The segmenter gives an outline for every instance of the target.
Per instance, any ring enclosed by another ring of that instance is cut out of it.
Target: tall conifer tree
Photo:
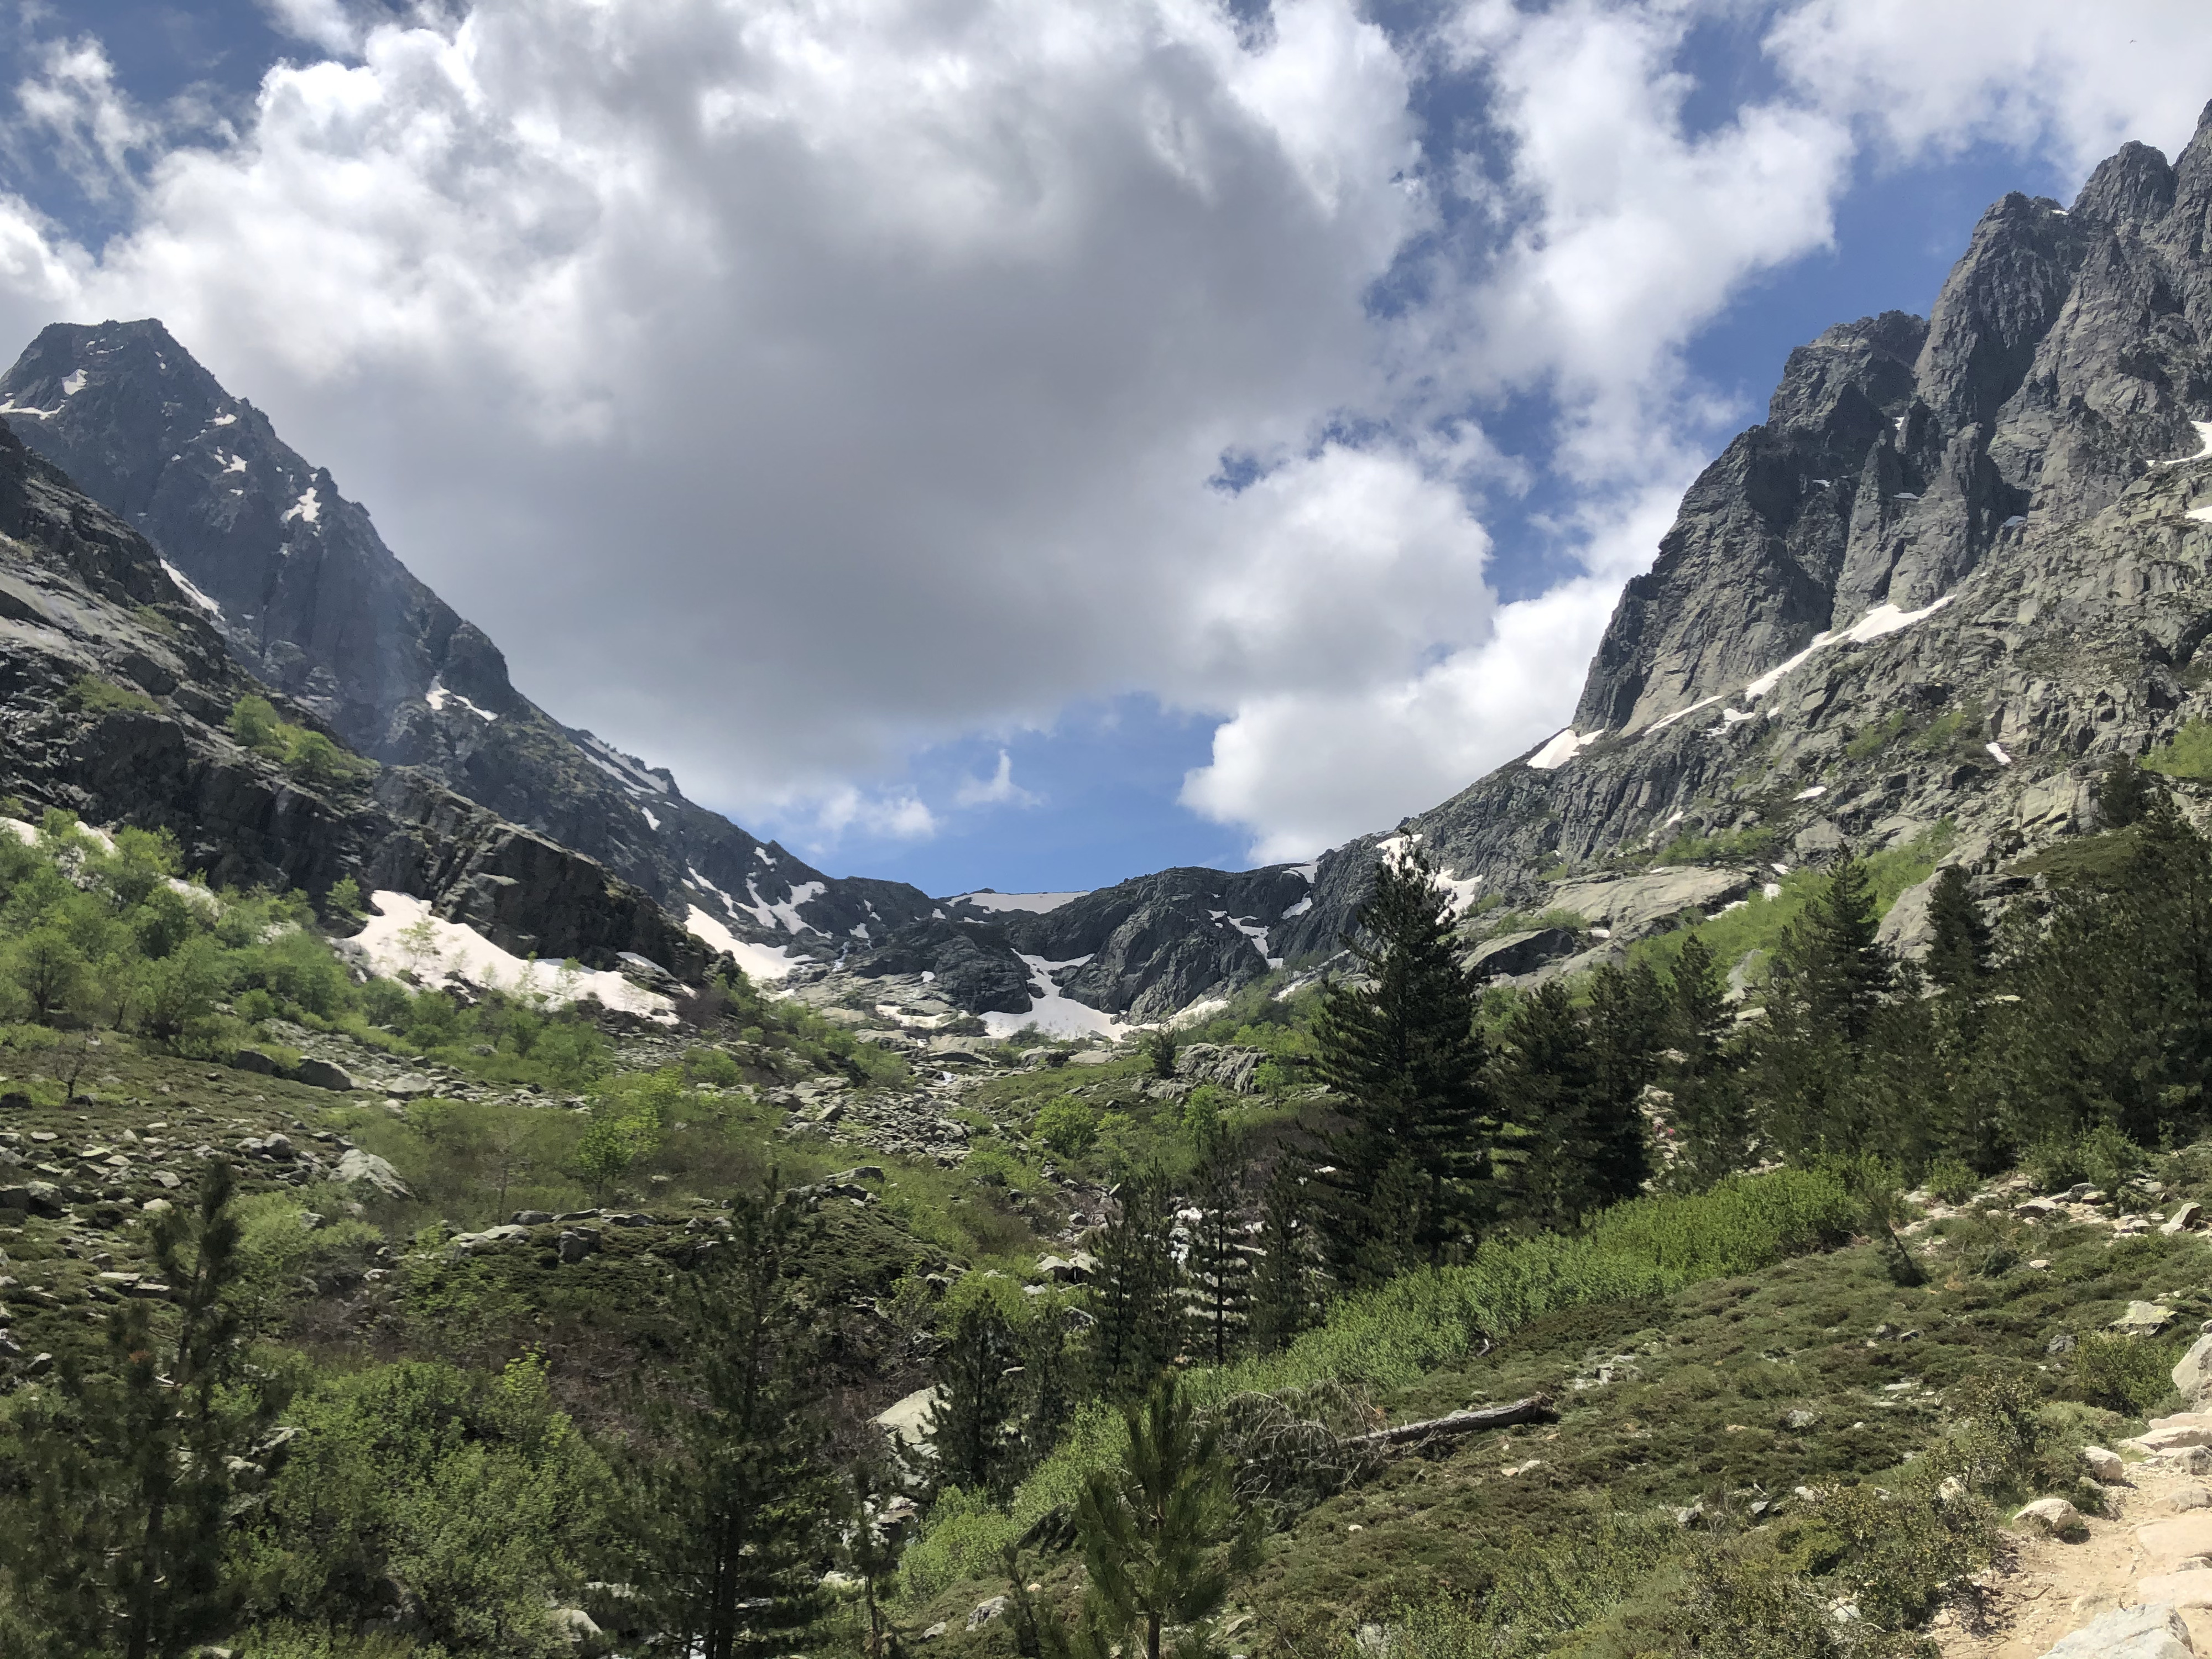
[[[1519,998],[1505,1024],[1493,1085],[1504,1127],[1501,1138],[1501,1182],[1509,1212],[1523,1227],[1565,1228],[1607,1200],[1597,1167],[1601,1092],[1596,1054],[1565,986],[1555,979]]]
[[[1158,1167],[1146,1167],[1121,1182],[1118,1213],[1103,1230],[1098,1247],[1099,1268],[1094,1280],[1093,1382],[1097,1391],[1112,1398],[1139,1395],[1176,1359],[1182,1328],[1180,1297],[1182,1273],[1174,1254],[1168,1180]]]
[[[1360,909],[1347,945],[1363,982],[1331,985],[1316,1022],[1320,1073],[1339,1098],[1344,1122],[1327,1140],[1322,1222],[1339,1280],[1354,1285],[1375,1281],[1423,1256],[1433,1262],[1479,1226],[1479,1190],[1487,1176],[1493,1121],[1483,1082],[1485,1048],[1474,1023],[1479,1000],[1479,979],[1459,963],[1451,903],[1425,853],[1417,848],[1378,866],[1375,893]]]

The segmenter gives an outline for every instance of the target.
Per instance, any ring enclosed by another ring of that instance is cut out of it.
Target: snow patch
[[[763,927],[774,928],[779,925],[793,935],[818,931],[799,915],[798,908],[826,890],[826,884],[820,882],[802,883],[793,887],[786,899],[772,905],[759,896],[755,878],[748,878],[747,889],[750,904],[733,907],[750,910]]]
[[[1771,691],[1783,678],[1823,649],[1840,642],[1865,643],[1893,634],[1920,621],[1949,604],[1954,596],[1947,594],[1918,611],[1905,612],[1889,602],[1872,609],[1847,629],[1826,631],[1815,636],[1805,648],[1744,687],[1743,696],[1753,702]]]
[[[1288,866],[1286,872],[1298,876],[1310,885],[1316,879],[1319,860],[1316,860],[1308,863]]]
[[[1533,769],[1549,770],[1557,769],[1573,759],[1581,750],[1604,736],[1603,729],[1587,734],[1579,734],[1571,726],[1557,733],[1525,760],[1524,764]]]
[[[671,784],[647,770],[641,761],[611,747],[587,732],[580,735],[580,741],[587,758],[604,772],[626,786],[649,789],[663,794],[671,793]]]
[[[2012,529],[2024,525],[2027,521],[2024,515],[2014,514],[2008,517],[2001,523],[2000,529]]]
[[[1918,501],[1921,498],[1917,494],[1910,492],[1898,492],[1890,498],[1893,501]]]
[[[1758,712],[1729,708],[1723,710],[1721,731],[1735,724],[1759,719]]]
[[[238,416],[231,413],[225,413],[215,416],[209,424],[215,427],[223,427],[234,423]]]
[[[1770,882],[1764,884],[1762,890],[1764,896],[1770,900],[1778,897],[1782,890],[1779,882]]]
[[[424,701],[434,711],[443,712],[448,702],[453,702],[488,723],[497,720],[497,715],[481,708],[465,697],[443,687],[441,681],[434,679],[424,694]]]
[[[696,905],[689,906],[686,926],[690,933],[713,949],[731,955],[746,974],[756,981],[774,981],[787,977],[794,963],[786,946],[769,946],[738,939],[721,921],[702,908]]]
[[[660,822],[649,808],[640,807],[639,810],[651,829],[657,832],[661,827]]]
[[[1645,729],[1645,735],[1654,733],[1698,711],[1723,700],[1723,694],[1715,694],[1658,720]]]
[[[2185,516],[2190,520],[2206,522],[2212,522],[2212,504],[2187,510]]]
[[[1053,976],[1054,970],[1080,965],[1088,957],[1055,963],[1037,956],[1018,953],[1031,974],[1032,996],[1029,1011],[1018,1013],[987,1012],[981,1016],[988,1035],[1001,1040],[1032,1025],[1048,1036],[1101,1036],[1117,1041],[1128,1028],[1106,1013],[1063,996]]]
[[[1307,913],[1312,908],[1312,896],[1308,895],[1285,910],[1279,920],[1287,921]]]
[[[1798,793],[1793,797],[1793,800],[1802,801],[1816,799],[1826,792],[1826,787],[1822,785],[1814,785]]]
[[[280,515],[280,523],[289,522],[296,518],[307,525],[313,526],[319,522],[320,506],[315,486],[311,485],[291,507]]]
[[[457,980],[478,986],[543,995],[557,1005],[594,996],[607,1007],[674,1022],[669,999],[636,986],[620,974],[568,967],[564,963],[525,959],[506,951],[465,926],[436,916],[426,901],[398,890],[380,890],[372,896],[375,914],[354,938],[379,972],[391,976],[406,969],[430,985]]]
[[[948,903],[965,903],[991,913],[1048,914],[1087,895],[1091,890],[1062,892],[1004,893],[985,890],[957,895],[942,902]]]
[[[2212,458],[2212,422],[2192,422],[2191,424],[2198,438],[2200,447],[2195,454],[2168,459],[2154,463],[2155,466],[2166,467],[2185,465]]]
[[[1473,904],[1484,878],[1480,876],[1462,878],[1455,877],[1447,871],[1439,872],[1438,884],[1449,892],[1450,912],[1455,917],[1463,915]]]
[[[10,400],[0,404],[0,415],[21,415],[43,419],[48,418],[60,411],[43,410],[29,406],[19,405]]]
[[[221,616],[221,606],[194,584],[173,564],[163,558],[161,562],[162,568],[179,591],[189,601],[213,615]]]
[[[2011,757],[2001,744],[1993,741],[1985,744],[1986,750],[2002,766],[2009,767],[2014,763]]]
[[[222,470],[223,474],[243,473],[247,471],[247,464],[243,457],[233,454],[226,457],[219,457],[226,461]]]
[[[61,390],[64,398],[73,397],[83,389],[87,380],[86,372],[81,368],[72,371],[61,383]]]

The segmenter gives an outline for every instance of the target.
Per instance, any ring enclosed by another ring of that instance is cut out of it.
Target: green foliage
[[[1772,858],[1780,842],[1773,830],[1755,824],[1741,830],[1711,835],[1680,834],[1662,848],[1653,860],[1659,865],[1762,863]]]
[[[1099,1115],[1093,1108],[1068,1096],[1048,1103],[1039,1109],[1034,1127],[1035,1136],[1062,1160],[1073,1161],[1088,1153],[1099,1138]]]
[[[1458,962],[1455,911],[1425,854],[1418,848],[1378,866],[1374,893],[1358,912],[1350,951],[1365,982],[1329,985],[1315,1022],[1319,1073],[1337,1096],[1342,1123],[1328,1135],[1316,1220],[1339,1280],[1350,1287],[1376,1284],[1416,1261],[1440,1261],[1446,1249],[1472,1237],[1479,1226],[1475,1188],[1485,1179],[1499,1127],[1485,1085],[1486,1047],[1474,1022],[1480,990],[1476,975]]]
[[[95,675],[87,674],[76,680],[63,699],[68,706],[96,717],[123,712],[158,713],[158,704],[143,692]]]
[[[1904,733],[1910,725],[1910,715],[1905,709],[1894,709],[1880,720],[1856,731],[1844,745],[1845,753],[1853,759],[1864,759],[1878,752]]]
[[[2195,718],[2183,724],[2166,741],[2153,746],[2139,763],[2143,769],[2172,777],[2199,779],[2212,778],[2212,722]]]
[[[2079,1339],[2069,1358],[2068,1384],[2069,1395],[2086,1402],[2131,1417],[2148,1417],[2152,1409],[2174,1392],[2171,1370],[2179,1354],[2167,1345],[2129,1336],[2091,1334]]]
[[[375,769],[375,763],[343,750],[324,733],[283,720],[268,699],[251,693],[235,702],[227,722],[231,733],[245,748],[281,764],[311,787],[328,788],[357,782]]]
[[[574,1600],[585,1575],[583,1565],[606,1522],[607,1471],[566,1415],[553,1406],[544,1364],[526,1357],[489,1376],[433,1362],[407,1361],[326,1378],[287,1413],[296,1431],[289,1460],[260,1510],[247,1546],[258,1613],[270,1622],[345,1627],[396,1614],[403,1585],[432,1640],[453,1652],[533,1657],[558,1650],[545,1609]]]
[[[1930,1192],[1945,1203],[1955,1206],[1965,1203],[1979,1188],[1980,1178],[1972,1168],[1954,1158],[1938,1158],[1929,1167],[1924,1181]]]

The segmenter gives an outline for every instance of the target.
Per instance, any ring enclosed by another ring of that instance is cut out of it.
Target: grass
[[[87,674],[76,680],[65,695],[64,701],[73,708],[96,717],[124,712],[151,713],[159,712],[155,701],[143,692],[95,675]]]
[[[2170,776],[2195,779],[2212,779],[2212,721],[2194,719],[2184,724],[2167,741],[2154,746],[2142,757],[2142,767]]]
[[[1237,1395],[1340,1382],[1379,1396],[1414,1389],[1437,1368],[1460,1364],[1480,1347],[1552,1315],[1597,1304],[1652,1307],[1681,1287],[1705,1278],[1751,1272],[1793,1254],[1836,1243],[1848,1234],[1853,1206],[1839,1183],[1824,1174],[1786,1171],[1733,1181],[1698,1197],[1638,1200],[1606,1213],[1583,1234],[1502,1240],[1485,1244],[1466,1265],[1408,1273],[1376,1291],[1336,1304],[1323,1324],[1279,1354],[1188,1373],[1188,1387],[1203,1405]],[[1070,1510],[1089,1472],[1119,1457],[1123,1428],[1115,1412],[1095,1406],[1079,1416],[1066,1437],[1002,1510],[963,1504],[908,1552],[901,1573],[909,1595],[926,1596],[988,1568],[1002,1548],[1051,1511]]]

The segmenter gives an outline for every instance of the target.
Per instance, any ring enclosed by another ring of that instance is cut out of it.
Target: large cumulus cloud
[[[1987,135],[2087,156],[2119,126],[2171,143],[2196,46],[2161,54],[2154,86],[2101,58],[2088,94],[2067,83],[2058,9],[1978,75],[1878,49],[1926,23],[1881,4],[1803,4],[1774,19],[1775,91],[1692,132],[1677,56],[1700,17],[1742,7],[1473,1],[1388,34],[1352,0],[1280,0],[1257,22],[1206,0],[505,0],[398,18],[325,0],[282,0],[307,57],[275,68],[239,123],[172,131],[116,94],[89,43],[63,40],[19,99],[15,142],[45,143],[127,224],[103,246],[80,246],[19,201],[0,211],[0,326],[21,337],[51,317],[156,314],[374,511],[402,556],[508,647],[519,683],[562,714],[670,763],[702,799],[922,834],[938,820],[896,777],[904,755],[956,733],[1045,722],[1072,700],[1137,692],[1218,717],[1213,757],[1184,796],[1271,854],[1296,854],[1430,803],[1557,726],[1620,581],[1644,562],[1717,412],[1682,374],[1682,346],[1751,277],[1822,245],[1854,155],[1871,140],[1898,154]],[[1548,594],[1501,606],[1486,572],[1493,523],[1535,471],[1571,483],[1580,505],[1553,525],[1565,574]],[[1535,394],[1547,412],[1535,454],[1500,455],[1494,411]]]

